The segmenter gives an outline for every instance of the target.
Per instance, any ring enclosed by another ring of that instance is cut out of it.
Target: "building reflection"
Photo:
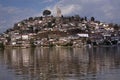
[[[90,77],[95,79],[93,80],[98,80],[94,77],[97,73],[101,73],[106,70],[108,70],[112,68],[119,68],[120,66],[120,53],[119,48],[92,48],[88,49],[84,48],[70,48],[60,47],[58,48],[29,48],[23,49],[19,48],[13,49],[5,49],[5,51],[0,51],[0,59],[2,63],[3,61],[6,66],[7,64],[7,68],[15,71],[16,75],[19,75],[23,77],[23,78],[27,78],[27,80],[50,80],[65,79],[74,78],[78,80],[81,78],[87,78],[88,75],[92,75],[92,77]]]

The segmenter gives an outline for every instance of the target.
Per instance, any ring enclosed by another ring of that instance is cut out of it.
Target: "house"
[[[22,35],[22,40],[28,40],[29,38],[29,36],[27,35]]]
[[[89,36],[89,34],[85,33],[79,33],[77,34],[79,37],[88,38]]]

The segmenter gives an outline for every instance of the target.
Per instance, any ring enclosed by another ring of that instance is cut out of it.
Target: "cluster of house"
[[[31,17],[28,19],[26,19],[15,24],[14,23],[14,27],[5,31],[5,32],[0,35],[0,43],[2,43],[6,46],[27,46],[25,47],[32,46],[72,46],[81,46],[87,43],[96,42],[97,44],[101,43],[105,40],[112,41],[114,40],[119,41],[120,39],[120,31],[118,26],[107,24],[99,21],[95,21],[94,17],[91,18],[91,20],[87,20],[87,18],[82,18],[77,15],[76,16],[64,17],[65,16],[58,17],[48,16],[42,17],[44,16],[38,17],[34,17],[36,18]]]

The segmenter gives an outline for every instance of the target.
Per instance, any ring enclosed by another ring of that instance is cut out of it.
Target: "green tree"
[[[91,17],[91,21],[95,21],[95,18],[93,17]]]
[[[118,24],[115,24],[114,26],[114,30],[117,31],[119,30],[119,28]]]
[[[51,11],[49,10],[44,10],[43,13],[44,16],[47,16],[51,14]]]

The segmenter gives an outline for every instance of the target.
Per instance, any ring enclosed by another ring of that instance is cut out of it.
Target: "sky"
[[[35,17],[42,16],[42,12],[46,9],[52,10],[51,11],[53,16],[56,12],[56,6],[60,8],[63,15],[68,16],[79,15],[83,17],[85,16],[89,18],[93,16],[94,16],[96,20],[99,20],[103,22],[112,23],[110,22],[120,24],[120,0],[0,0],[0,32],[2,32],[9,28],[12,28],[14,24],[22,20],[26,19],[30,17]]]

